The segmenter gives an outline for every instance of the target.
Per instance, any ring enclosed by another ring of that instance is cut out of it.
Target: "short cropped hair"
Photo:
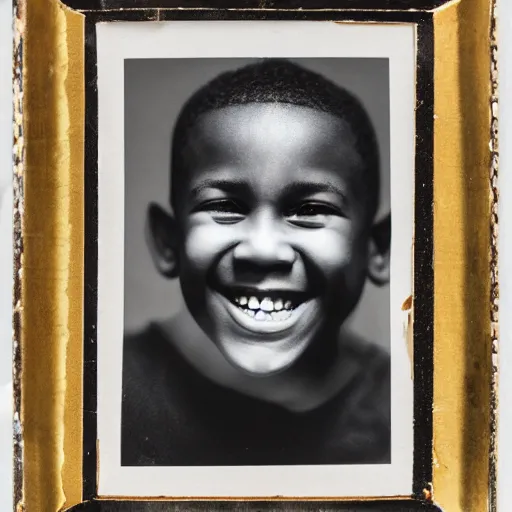
[[[195,92],[183,106],[175,125],[172,143],[171,168],[171,204],[175,212],[179,188],[184,172],[184,160],[183,155],[191,129],[202,114],[225,107],[255,103],[283,103],[311,108],[339,117],[351,127],[355,140],[356,149],[362,159],[367,178],[370,215],[374,217],[378,208],[380,185],[380,159],[378,145],[374,127],[365,109],[358,99],[346,90],[317,73],[289,61],[280,59],[266,59],[235,70],[222,73]]]

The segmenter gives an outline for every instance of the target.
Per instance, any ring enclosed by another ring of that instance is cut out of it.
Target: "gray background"
[[[144,232],[147,204],[154,200],[167,207],[169,194],[169,169],[171,132],[181,106],[196,89],[221,72],[242,66],[255,59],[134,59],[125,61],[125,274],[125,311],[124,326],[126,331],[141,329],[150,321],[165,318],[178,312],[182,305],[182,296],[177,280],[170,281],[160,277],[153,265],[146,245]],[[344,58],[340,59],[292,59],[304,66],[322,74],[355,94],[365,106],[376,128],[381,154],[382,167],[381,216],[389,211],[389,161],[389,72],[387,59]],[[388,349],[390,344],[389,286],[379,288],[367,283],[363,296],[350,321],[354,331]]]

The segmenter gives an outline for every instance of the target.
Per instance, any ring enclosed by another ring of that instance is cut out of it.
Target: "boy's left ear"
[[[390,279],[390,256],[391,234],[391,214],[388,214],[385,218],[375,224],[372,228],[369,253],[368,275],[371,281],[376,285],[381,286],[388,283]]]

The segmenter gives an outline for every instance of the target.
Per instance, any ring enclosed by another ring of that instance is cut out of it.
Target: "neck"
[[[186,309],[175,317],[161,325],[163,331],[166,337],[195,370],[210,380],[219,385],[260,400],[270,402],[292,411],[305,411],[314,409],[330,399],[342,388],[351,375],[350,364],[343,356],[343,337],[335,333],[331,335],[333,342],[329,344],[328,350],[311,347],[294,366],[284,372],[266,377],[254,377],[242,372],[230,364],[217,347],[203,332]],[[325,341],[322,346],[326,346]]]

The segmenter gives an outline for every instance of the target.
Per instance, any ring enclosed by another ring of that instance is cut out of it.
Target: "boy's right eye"
[[[215,222],[223,224],[230,224],[239,222],[244,219],[246,214],[243,207],[237,202],[231,199],[220,199],[216,200],[213,200],[203,203],[194,209],[195,212],[205,212],[209,213]]]

